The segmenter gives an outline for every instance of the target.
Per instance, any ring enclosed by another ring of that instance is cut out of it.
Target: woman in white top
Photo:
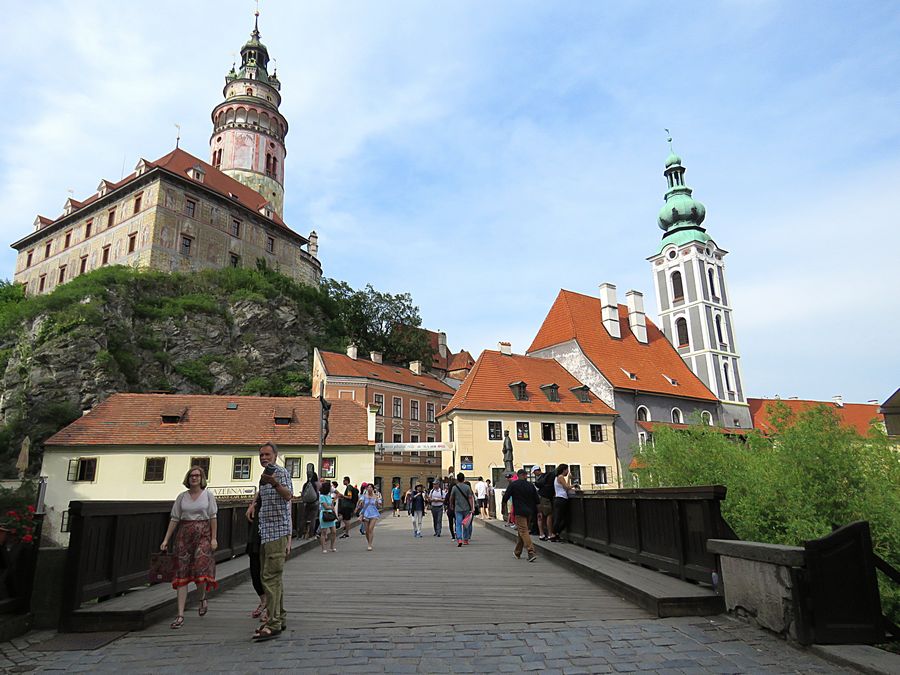
[[[169,525],[160,547],[163,551],[167,550],[172,534],[177,530],[174,547],[176,559],[176,572],[172,583],[177,592],[178,613],[170,628],[179,629],[184,624],[184,613],[189,583],[195,583],[201,597],[198,615],[204,617],[208,609],[207,592],[216,588],[214,552],[217,548],[217,505],[214,495],[206,489],[207,483],[205,472],[200,466],[192,466],[182,482],[188,489],[177,497],[172,508]]]
[[[567,524],[568,508],[568,504],[569,496],[575,492],[569,479],[569,468],[567,464],[563,463],[558,465],[556,469],[556,477],[554,480],[554,488],[553,519],[552,523],[553,527],[553,536],[548,540],[552,542],[557,542],[561,541],[559,535],[565,528]]]
[[[447,492],[444,488],[440,480],[436,480],[433,484],[432,488],[427,496],[427,500],[430,505],[433,521],[434,532],[433,536],[440,537],[442,530],[442,523],[443,513],[447,496]]]

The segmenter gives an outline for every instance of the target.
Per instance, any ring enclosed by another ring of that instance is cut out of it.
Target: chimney
[[[347,347],[347,354],[352,360],[357,360],[358,354],[358,348],[356,344],[352,343]]]
[[[370,358],[373,363],[382,364],[382,352],[372,351],[370,353]]]
[[[421,360],[411,361],[409,367],[412,372],[417,375],[422,375],[422,364]]]
[[[621,337],[619,322],[618,307],[616,297],[616,286],[610,283],[602,283],[600,287],[601,313],[602,324],[611,337],[617,338]]]
[[[842,395],[837,395],[833,396],[833,402],[836,407],[841,408],[844,406],[843,399]]]
[[[629,290],[626,294],[626,302],[628,309],[628,318],[631,331],[639,342],[645,344],[648,342],[645,316],[642,293],[635,290]]]
[[[447,358],[448,354],[447,343],[447,338],[446,333],[442,332],[438,332],[438,351],[442,359]]]
[[[317,257],[318,251],[318,236],[316,231],[311,231],[308,238],[308,250],[309,254],[313,257]]]
[[[498,343],[498,349],[502,355],[512,355],[511,347],[511,343],[509,342],[502,341]]]

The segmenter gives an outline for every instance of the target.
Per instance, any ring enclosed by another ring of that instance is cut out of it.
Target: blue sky
[[[318,231],[326,276],[391,292],[411,291],[427,327],[447,331],[450,347],[478,353],[504,339],[524,352],[561,287],[593,295],[604,280],[645,292],[651,318],[656,314],[649,264],[661,235],[655,220],[664,194],[665,127],[671,128],[695,196],[707,206],[707,230],[724,249],[748,395],[883,401],[900,383],[900,272],[897,260],[900,241],[900,12],[895,2],[689,2],[672,5],[648,2],[340,2],[267,0],[261,6],[260,31],[277,64],[288,122],[285,219],[298,232]],[[36,214],[58,216],[69,193],[86,197],[102,178],[117,179],[142,156],[152,160],[171,150],[179,122],[183,149],[207,159],[211,109],[220,100],[224,75],[252,26],[253,3],[245,0],[206,2],[45,2],[16,4],[16,19],[0,29],[8,57],[0,81],[7,94],[0,118],[0,230],[9,243],[29,232]],[[15,252],[2,253],[3,275],[11,278]]]

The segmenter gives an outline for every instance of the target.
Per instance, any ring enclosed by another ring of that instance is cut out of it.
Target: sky
[[[666,127],[687,169],[686,180],[707,210],[706,229],[727,254],[726,272],[747,395],[884,401],[900,384],[900,10],[895,2],[733,0],[679,3],[500,0],[455,2],[262,0],[260,33],[277,65],[289,130],[285,166],[285,221],[302,235],[317,230],[325,276],[392,293],[411,292],[427,328],[446,331],[450,348],[478,354],[506,339],[517,353],[525,352],[561,287],[595,296],[602,282],[644,292],[649,317],[657,317],[648,257],[657,251],[661,234],[656,221],[665,188]],[[225,74],[252,27],[253,1],[138,2],[16,2],[14,17],[0,28],[8,59],[0,77],[5,102],[0,111],[0,230],[10,244],[31,231],[35,215],[59,216],[66,198],[92,195],[101,179],[119,180],[142,157],[153,160],[172,150],[180,123],[182,148],[207,160],[211,109],[221,100]],[[12,278],[15,250],[0,253],[1,277]]]

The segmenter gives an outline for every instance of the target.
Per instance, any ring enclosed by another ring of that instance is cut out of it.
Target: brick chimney
[[[356,344],[351,343],[347,348],[346,354],[353,360],[357,360],[358,354],[358,348]]]
[[[618,309],[616,294],[616,285],[609,283],[600,284],[601,318],[603,326],[612,337],[617,338],[621,338]]]
[[[417,375],[422,375],[422,364],[421,360],[411,361],[409,367],[412,372]]]
[[[441,358],[447,358],[448,354],[447,343],[447,337],[445,332],[441,331],[438,334],[438,351]]]
[[[382,364],[382,352],[372,351],[370,353],[370,358],[373,363]]]
[[[512,355],[511,346],[511,342],[501,341],[498,344],[498,349],[502,355]]]
[[[644,310],[643,297],[642,293],[635,290],[629,290],[626,294],[626,302],[628,309],[628,318],[631,331],[639,342],[644,344],[648,343],[646,321]]]

